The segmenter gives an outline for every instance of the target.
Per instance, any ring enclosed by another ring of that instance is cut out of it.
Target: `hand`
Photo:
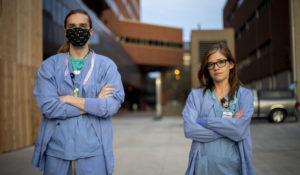
[[[77,106],[75,106],[74,101],[75,103],[79,101],[78,99],[83,99],[83,98],[71,96],[69,95],[65,95],[67,96],[59,96],[60,101],[63,101],[61,102],[66,103],[74,106],[80,108]],[[83,110],[84,106],[82,106],[82,110],[80,107],[81,111],[80,109],[80,114],[85,114],[87,113]],[[83,103],[84,105],[84,102]]]
[[[86,112],[82,110],[80,110],[80,114],[86,114]]]
[[[69,96],[70,95],[67,95],[63,96],[59,96],[60,101],[64,102],[62,103],[67,103]]]
[[[237,112],[234,116],[234,118],[238,118],[243,117],[241,116],[245,113],[243,112],[245,111],[241,110]]]
[[[104,98],[113,96],[112,92],[114,91],[114,88],[109,88],[110,84],[106,84],[101,90],[99,94],[96,96],[99,98]]]

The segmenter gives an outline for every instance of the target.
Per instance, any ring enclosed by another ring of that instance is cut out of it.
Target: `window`
[[[182,43],[169,42],[157,40],[152,40],[137,38],[130,37],[126,37],[120,36],[120,41],[123,42],[128,43],[132,43],[140,45],[145,45],[161,47],[166,47],[181,48],[183,47]]]
[[[52,8],[51,3],[54,1],[49,0],[45,0],[41,3],[43,3],[43,9],[47,11],[47,12],[51,12],[51,6]]]
[[[221,41],[199,41],[199,63],[201,63],[205,53],[211,46],[219,42],[223,42],[225,43],[227,42],[223,40]]]
[[[239,62],[237,66],[238,66],[238,70],[241,70],[246,67],[250,65],[253,61],[252,59],[251,61],[251,58],[249,56],[240,60],[243,60]]]
[[[271,49],[271,41],[269,40],[267,41],[263,44],[261,45],[259,49],[260,51],[260,57],[264,56],[265,55],[269,54],[269,53]]]
[[[255,60],[257,57],[257,53],[256,49],[250,53],[248,57],[250,60]]]
[[[247,22],[250,27],[254,22],[256,18],[256,12],[253,12],[249,19],[248,18]]]
[[[227,22],[230,22],[234,16],[234,14],[232,13],[230,14],[229,14],[227,18]]]
[[[244,1],[245,0],[238,0],[237,5],[239,8],[241,6]]]
[[[280,99],[281,98],[293,98],[293,93],[294,92],[290,91],[264,91],[263,90],[259,92],[260,97],[264,99],[272,99],[276,98]]]
[[[257,10],[258,10],[258,15],[261,16],[265,10],[269,7],[270,3],[270,0],[264,0],[259,6]]]
[[[246,30],[246,25],[245,24],[241,27],[240,32],[242,35]]]
[[[57,3],[57,19],[56,19],[58,24],[63,26],[64,20],[63,13],[62,15],[63,11],[63,6],[60,1],[55,2]]]

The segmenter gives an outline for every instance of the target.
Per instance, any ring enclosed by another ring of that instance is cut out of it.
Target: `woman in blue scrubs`
[[[68,40],[59,51],[60,53],[52,56],[44,61],[38,72],[38,79],[34,91],[37,103],[43,116],[36,143],[32,161],[33,165],[38,167],[43,171],[45,175],[68,175],[74,173],[81,175],[109,175],[113,173],[113,165],[114,167],[112,144],[112,115],[116,113],[120,107],[124,99],[124,91],[120,75],[114,62],[105,56],[99,55],[89,48],[87,41],[93,33],[92,22],[88,14],[82,10],[73,10],[65,18],[65,28],[64,32]]]
[[[184,109],[182,114],[184,121],[184,132],[186,137],[193,140],[190,152],[188,168],[185,175],[255,175],[252,159],[252,154],[250,130],[249,126],[253,112],[253,94],[247,89],[242,87],[237,75],[237,69],[235,60],[226,44],[222,43],[217,43],[209,48],[202,61],[198,76],[200,83],[204,87],[192,90],[189,95]]]

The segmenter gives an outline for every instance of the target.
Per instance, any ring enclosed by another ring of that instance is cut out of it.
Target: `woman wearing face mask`
[[[250,91],[242,87],[238,78],[236,64],[228,47],[223,43],[219,43],[214,45],[208,50],[204,56],[198,76],[200,82],[204,88],[194,89],[189,95],[184,109],[182,114],[184,119],[184,128],[185,136],[193,141],[190,152],[188,168],[185,175],[253,175],[255,174],[252,162],[252,155],[250,129],[249,126],[253,112],[253,95]]]
[[[114,62],[108,58],[97,54],[89,48],[87,41],[93,33],[92,22],[88,14],[82,10],[73,10],[65,17],[65,34],[68,40],[60,49],[59,54],[52,56],[44,61],[38,72],[38,79],[34,91],[37,103],[43,116],[42,122],[40,126],[33,156],[33,164],[43,170],[45,175],[65,175],[75,173],[81,175],[85,174],[92,175],[94,174],[101,175],[113,174],[112,127],[112,121],[111,116],[117,112],[124,98],[124,93],[120,75]]]

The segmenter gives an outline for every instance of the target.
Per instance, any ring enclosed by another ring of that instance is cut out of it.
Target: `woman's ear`
[[[230,70],[231,69],[233,69],[235,65],[234,64],[233,62],[229,61]]]

